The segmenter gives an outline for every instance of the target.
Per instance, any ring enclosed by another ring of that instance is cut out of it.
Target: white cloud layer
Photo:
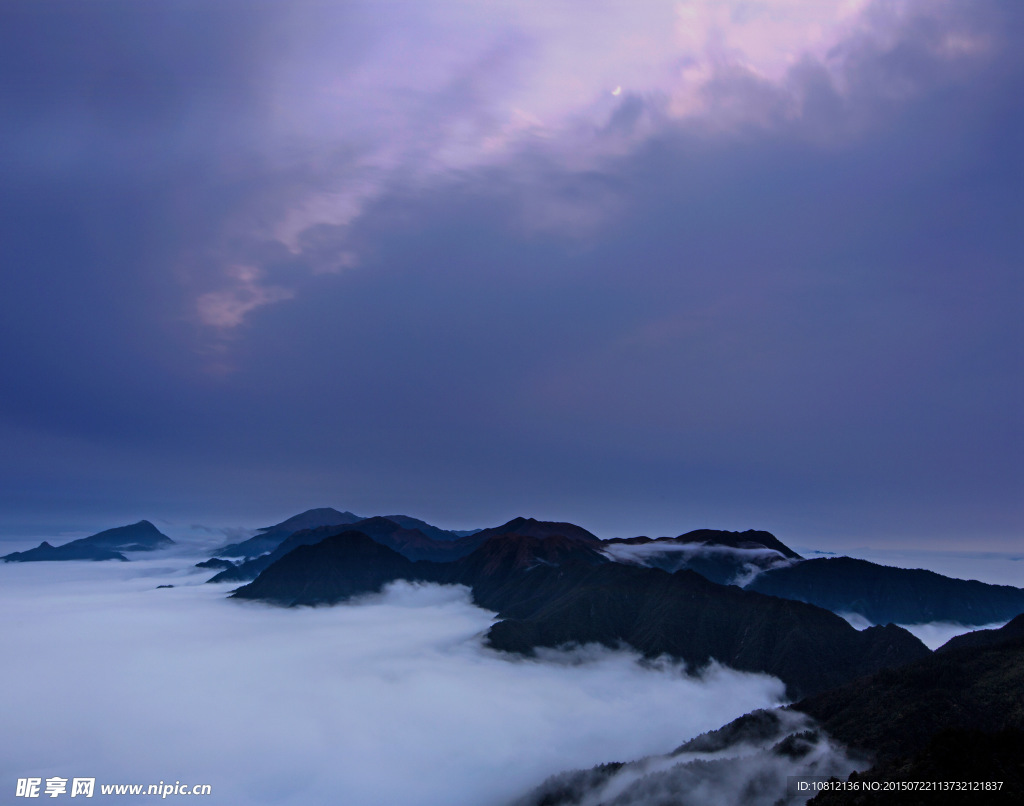
[[[465,589],[397,585],[387,594],[353,606],[289,610],[224,600],[228,588],[206,584],[181,555],[121,563],[0,564],[0,599],[6,615],[0,636],[5,652],[0,785],[13,787],[18,776],[95,776],[100,782],[151,783],[176,780],[213,785],[211,804],[304,804],[318,803],[482,805],[504,803],[564,769],[661,752],[752,709],[779,702],[783,686],[772,678],[712,668],[700,679],[685,676],[675,664],[639,665],[632,654],[597,650],[547,656],[541,661],[511,660],[482,648],[479,640],[493,616],[469,604]]]
[[[916,624],[899,624],[919,639],[930,649],[934,650],[940,647],[956,636],[979,630],[997,629],[1003,626],[1007,622],[997,622],[979,626],[970,626],[949,622],[932,622]],[[838,613],[857,630],[863,630],[876,625],[859,613]]]

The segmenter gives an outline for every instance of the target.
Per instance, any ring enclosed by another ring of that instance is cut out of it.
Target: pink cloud
[[[295,291],[279,286],[260,284],[261,273],[259,269],[249,266],[231,266],[226,273],[233,283],[229,288],[203,294],[197,299],[196,308],[202,323],[220,329],[230,329],[241,325],[250,312],[266,305],[292,298]]]

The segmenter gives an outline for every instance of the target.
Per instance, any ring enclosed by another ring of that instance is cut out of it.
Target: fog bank
[[[466,588],[400,585],[351,606],[291,610],[225,600],[229,587],[202,584],[209,575],[192,569],[183,558],[167,557],[120,563],[0,564],[0,600],[7,615],[0,633],[6,652],[0,720],[5,727],[0,754],[0,781],[5,787],[26,776],[96,776],[98,783],[177,781],[212,784],[210,803],[299,804],[334,802],[369,804],[499,804],[520,795],[558,771],[665,752],[686,739],[781,698],[782,684],[771,678],[713,667],[696,679],[670,663],[641,665],[634,654],[589,648],[573,653],[551,653],[536,661],[511,659],[481,647],[480,639],[494,615],[470,605]]]

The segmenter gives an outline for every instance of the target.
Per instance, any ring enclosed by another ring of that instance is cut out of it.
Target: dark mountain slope
[[[591,568],[612,563],[592,546],[589,541],[570,538],[560,535],[545,537],[510,533],[491,537],[473,553],[455,562],[421,571],[429,580],[449,584],[462,584],[472,588],[475,603],[504,617],[527,618],[539,608],[563,594],[565,589],[572,586],[579,574]]]
[[[299,546],[281,557],[251,583],[236,590],[231,596],[243,599],[257,599],[286,606],[335,604],[357,595],[380,591],[387,582],[415,577],[411,561],[360,532],[348,530],[324,539],[313,545]]]
[[[683,744],[671,754],[554,775],[515,806],[570,806],[581,802],[662,806],[694,802],[742,804],[796,804],[801,802],[786,775],[846,779],[861,790],[821,793],[809,802],[815,806],[922,806],[1024,802],[1024,636],[1005,633],[1002,641],[982,648],[964,645],[821,692],[788,708],[754,712]],[[958,792],[932,788],[902,792],[882,788],[903,782],[990,782],[989,788]],[[756,773],[742,791],[721,785],[745,774]],[[987,642],[998,631],[982,631]],[[719,765],[737,764],[724,772]],[[720,793],[717,802],[707,793]],[[791,764],[802,757],[809,763]]]
[[[901,668],[882,671],[873,676],[806,699],[792,707],[815,718],[833,736],[853,747],[873,754],[875,765],[857,778],[862,781],[965,780],[969,781],[1004,780],[1002,792],[971,792],[956,800],[947,794],[931,792],[899,794],[884,791],[873,795],[835,794],[815,798],[814,804],[991,802],[998,797],[1015,803],[1024,801],[1024,636],[1018,635],[984,648],[966,642]]]
[[[875,623],[924,623],[936,621],[975,625],[1004,621],[1024,611],[1024,589],[949,578],[930,571],[893,568],[847,557],[810,559],[790,566],[768,570],[758,576],[747,586],[748,590],[811,603],[833,611],[858,613]]]
[[[980,630],[956,636],[935,651],[939,652],[946,652],[964,649],[980,649],[999,645],[1024,638],[1024,613],[1016,617],[1000,628],[996,629]]]
[[[251,581],[274,562],[295,548],[305,545],[313,545],[325,539],[352,528],[343,524],[342,526],[325,526],[309,529],[303,529],[293,533],[286,538],[273,550],[268,554],[250,559],[248,559],[236,566],[227,567],[207,581],[211,583]]]
[[[807,716],[780,709],[754,711],[717,730],[697,736],[669,754],[648,757],[626,762],[605,763],[593,768],[559,773],[509,806],[578,806],[582,803],[617,806],[802,806],[807,797],[788,789],[791,778],[845,777],[860,766],[829,741]]]
[[[820,690],[861,675],[928,655],[928,649],[907,631],[891,625],[858,632],[838,616],[813,606],[718,585],[689,570],[671,574],[658,570],[611,564],[584,569],[576,567],[559,581],[560,595],[554,596],[526,617],[509,618],[493,626],[487,635],[491,647],[528,654],[538,646],[555,647],[569,643],[628,644],[651,658],[665,653],[697,667],[714,659],[738,670],[765,672],[782,679],[792,697]],[[562,569],[534,568],[534,585],[545,583]]]

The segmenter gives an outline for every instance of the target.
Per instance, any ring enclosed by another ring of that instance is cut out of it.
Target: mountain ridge
[[[174,544],[173,540],[159,531],[150,521],[144,519],[135,523],[102,531],[87,537],[74,540],[56,547],[44,540],[35,548],[8,554],[0,558],[8,562],[87,560],[94,561],[115,560],[128,561],[122,552],[152,551],[168,547]]]

